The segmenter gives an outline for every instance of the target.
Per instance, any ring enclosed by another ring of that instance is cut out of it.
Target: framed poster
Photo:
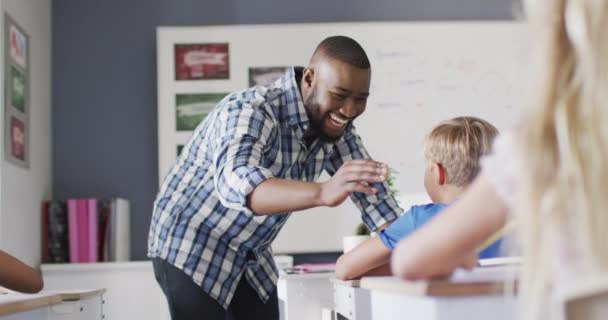
[[[249,86],[253,86],[258,85],[266,86],[271,84],[283,75],[287,71],[288,67],[249,67]]]
[[[5,158],[9,161],[24,168],[29,168],[29,138],[30,88],[29,37],[25,31],[7,14],[5,14],[5,52],[4,57],[5,67],[4,88],[5,92],[4,107],[5,140],[4,145]]]
[[[229,48],[228,43],[204,43],[202,44],[175,44],[175,80],[193,80],[216,79],[229,79]]]
[[[176,94],[176,131],[193,131],[198,125],[202,121],[206,118],[207,114],[211,112],[218,102],[222,100],[229,93],[203,93],[199,94]]]

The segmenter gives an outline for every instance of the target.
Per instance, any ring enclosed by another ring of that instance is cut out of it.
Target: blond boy
[[[458,199],[480,170],[479,159],[490,152],[492,143],[498,132],[496,128],[486,121],[473,117],[458,117],[443,122],[436,126],[426,137],[424,150],[426,161],[424,184],[427,193],[433,202],[429,204],[413,206],[393,223],[378,234],[339,258],[336,267],[336,277],[343,280],[357,278],[363,275],[370,275],[391,274],[388,265],[391,252],[399,240],[407,236],[428,221],[446,207]],[[479,258],[490,258],[498,255],[499,241],[498,241],[480,253]]]

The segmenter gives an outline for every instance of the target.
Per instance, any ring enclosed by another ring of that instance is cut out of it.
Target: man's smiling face
[[[325,57],[316,62],[313,69],[306,69],[303,78],[304,85],[311,85],[308,95],[304,97],[304,103],[312,128],[320,139],[330,142],[340,139],[349,123],[364,112],[369,94],[371,75],[371,70],[359,68],[333,58]]]

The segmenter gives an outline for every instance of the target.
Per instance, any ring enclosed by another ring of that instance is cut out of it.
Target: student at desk
[[[491,124],[481,119],[473,117],[458,117],[441,123],[434,128],[425,139],[425,157],[427,161],[424,178],[424,186],[433,203],[424,205],[413,206],[386,229],[380,231],[377,237],[373,237],[338,259],[336,266],[336,277],[343,280],[357,278],[363,275],[373,275],[390,274],[388,267],[391,252],[398,241],[411,233],[429,220],[450,204],[457,200],[477,174],[479,170],[479,159],[490,152],[491,145],[497,134],[496,128]],[[500,244],[500,239],[479,254],[479,258],[489,258],[498,256]],[[473,265],[477,259],[470,259]]]
[[[41,290],[43,286],[43,281],[41,275],[35,270],[11,255],[1,250],[0,251],[0,285],[11,290],[27,293],[35,293]]]
[[[537,94],[533,107],[517,130],[498,138],[492,156],[483,162],[483,171],[460,200],[431,222],[398,244],[393,255],[392,270],[402,278],[413,279],[429,278],[450,272],[457,267],[462,256],[469,254],[487,238],[501,228],[510,216],[518,223],[523,261],[519,290],[523,319],[556,319],[562,309],[551,307],[558,297],[556,293],[566,289],[576,280],[596,278],[608,272],[608,198],[605,193],[608,188],[608,130],[608,4],[608,0],[551,0],[547,1],[524,1],[529,23],[533,27],[531,43],[538,47],[534,73],[542,76],[532,84]]]

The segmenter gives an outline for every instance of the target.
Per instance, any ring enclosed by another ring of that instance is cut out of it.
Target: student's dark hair
[[[353,39],[345,36],[332,36],[323,40],[316,48],[315,53],[322,51],[324,53],[329,57],[336,59],[362,69],[370,69],[370,63],[366,53],[359,43]]]

